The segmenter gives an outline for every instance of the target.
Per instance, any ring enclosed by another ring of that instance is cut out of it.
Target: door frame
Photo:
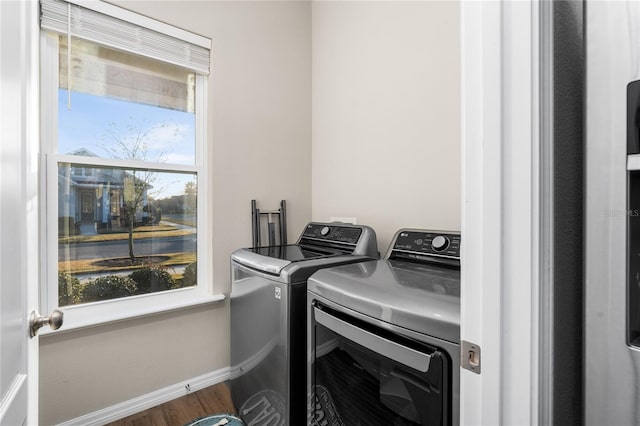
[[[538,424],[540,420],[540,344],[539,340],[541,200],[540,175],[541,165],[539,15],[540,1],[461,2],[461,56],[462,214],[461,229],[464,240],[462,247],[461,321],[461,339],[481,346],[481,374],[461,368],[461,424]]]
[[[24,201],[27,218],[25,241],[29,265],[41,265],[45,247],[41,240],[41,222],[42,206],[40,202],[40,187],[44,173],[40,161],[40,31],[40,5],[38,0],[27,0],[22,18],[22,27],[21,42],[25,59],[24,74],[25,78],[24,97],[25,108],[21,111],[25,125],[24,143],[25,147],[24,172],[26,189]],[[31,338],[26,334],[28,349],[28,400],[27,425],[39,425],[39,336]],[[25,322],[28,330],[30,312],[36,309],[46,316],[50,313],[40,311],[40,294],[42,274],[42,268],[27,268]]]

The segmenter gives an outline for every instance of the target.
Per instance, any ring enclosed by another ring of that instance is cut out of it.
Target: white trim
[[[13,425],[22,423],[24,419],[25,413],[27,413],[28,397],[27,393],[28,389],[27,385],[28,379],[27,375],[23,374],[15,375],[15,378],[6,391],[2,400],[0,400],[0,424],[5,425]]]
[[[195,137],[197,142],[195,148],[195,166],[198,170],[197,185],[197,198],[198,202],[197,215],[197,224],[206,224],[206,226],[199,226],[199,233],[202,237],[197,239],[197,253],[206,253],[208,257],[198,255],[198,259],[211,259],[213,252],[213,227],[210,223],[210,203],[207,195],[210,194],[209,187],[209,174],[207,164],[211,164],[209,157],[209,144],[207,138],[207,125],[208,113],[207,106],[208,78],[202,75],[196,74],[195,105],[196,109],[195,120]],[[214,292],[212,262],[204,261],[198,261],[197,266],[198,277],[207,277],[206,282],[200,284],[205,291]]]
[[[53,131],[44,132],[45,129],[55,129],[58,115],[58,106],[57,97],[54,93],[48,94],[43,91],[50,87],[58,87],[59,58],[58,51],[58,39],[57,35],[44,31],[40,31],[40,86],[41,90],[40,97],[41,109],[47,113],[40,113],[41,118],[40,125],[42,129],[41,138],[41,152],[57,152],[58,140],[57,142],[58,133]]]
[[[480,345],[482,352],[482,374],[476,374],[463,369],[461,373],[461,424],[536,424],[538,417],[538,380],[539,368],[538,315],[539,175],[539,121],[538,52],[537,48],[538,2],[533,0],[517,2],[461,2],[462,78],[462,236],[461,339]]]
[[[148,316],[209,304],[222,303],[227,297],[223,294],[203,294],[204,292],[195,289],[180,289],[129,297],[121,299],[115,299],[81,305],[62,307],[58,308],[64,313],[64,327],[56,331],[45,327],[38,333],[43,336],[50,334],[60,334],[70,331]]]
[[[190,69],[198,73],[209,74],[211,58],[211,40],[206,38],[138,14],[119,7],[98,1],[40,0],[41,10],[41,28],[99,43],[106,46],[160,60]]]
[[[144,16],[130,11],[126,9],[102,1],[92,0],[63,0],[69,3],[77,5],[136,25],[161,33],[166,34],[173,37],[199,46],[210,50],[212,46],[212,40],[208,38]]]
[[[58,264],[57,255],[54,259],[52,253],[58,253],[59,249],[57,236],[58,230],[58,214],[53,214],[52,210],[57,212],[58,208],[58,167],[53,161],[43,161],[44,173],[45,178],[41,190],[43,194],[42,198],[43,202],[43,215],[42,220],[45,224],[45,239],[41,245],[47,247],[43,254],[42,261],[45,273],[43,274],[41,303],[44,312],[49,312],[58,307],[58,288],[57,284]],[[48,129],[57,129],[56,120],[52,119],[43,120],[42,126],[51,125],[55,126]],[[64,328],[68,328],[69,324],[69,318],[65,318],[64,324]],[[44,131],[43,134],[58,134],[52,130],[48,132]],[[47,94],[43,94],[42,99],[48,99]],[[44,146],[42,152],[46,152]]]
[[[67,4],[67,63],[67,109],[71,110],[72,104],[71,106],[72,82],[72,66],[71,68],[72,58],[71,52],[72,46],[72,14],[71,5]]]
[[[482,373],[478,374],[462,369],[460,376],[461,383],[460,400],[460,425],[501,424],[501,344],[502,304],[500,286],[502,280],[501,261],[502,236],[501,179],[502,166],[500,149],[502,140],[501,117],[501,2],[461,2],[461,95],[462,209],[461,232],[464,239],[461,248],[461,339],[480,345],[482,352]]]
[[[50,154],[46,157],[53,159],[57,163],[68,163],[77,165],[98,166],[122,168],[142,170],[146,170],[154,172],[178,172],[193,173],[198,172],[198,168],[193,165],[184,165],[168,163],[162,163],[136,160],[122,159],[116,159],[101,157],[94,157],[74,155],[54,154]]]
[[[129,168],[155,171],[185,173],[196,173],[198,177],[198,228],[197,241],[198,285],[194,287],[60,308],[65,314],[63,327],[57,333],[112,322],[211,303],[217,303],[225,300],[225,294],[213,294],[213,273],[210,263],[212,248],[212,227],[209,222],[209,202],[205,200],[208,193],[208,174],[206,165],[208,160],[207,121],[206,97],[207,93],[207,76],[196,75],[195,151],[197,155],[193,165],[174,164],[57,154],[57,104],[58,70],[57,39],[42,32],[41,43],[42,59],[41,63],[42,87],[41,100],[42,168],[41,190],[43,203],[41,209],[43,233],[48,238],[42,245],[42,287],[41,292],[42,312],[49,312],[58,307],[57,280],[58,264],[57,260],[58,246],[57,230],[58,226],[58,163],[69,163],[85,165]],[[53,332],[46,328],[40,334],[48,334]]]
[[[225,367],[216,371],[199,376],[192,379],[183,381],[129,400],[82,416],[59,424],[59,426],[98,426],[118,420],[175,399],[185,395],[222,382],[228,379],[229,375],[229,368]],[[188,384],[190,391],[185,389]]]
[[[502,113],[503,139],[502,143],[503,161],[502,201],[503,217],[503,278],[502,287],[503,319],[501,335],[503,380],[502,418],[503,424],[537,424],[538,412],[538,372],[539,358],[538,325],[539,258],[538,253],[539,235],[539,158],[540,142],[538,129],[539,125],[539,94],[537,86],[539,62],[539,51],[534,49],[538,15],[532,12],[540,5],[535,1],[505,1],[503,5],[503,32],[502,39],[503,53],[502,94],[504,107]]]
[[[40,122],[42,118],[40,100],[40,48],[39,7],[36,1],[23,2],[24,11],[22,27],[24,40],[21,41],[21,48],[26,60],[23,74],[25,105],[25,155],[24,159],[25,191],[25,216],[26,231],[24,235],[26,255],[22,267],[25,272],[25,290],[26,309],[25,313],[29,314],[34,308],[40,308],[41,269],[37,266],[42,263],[43,234],[41,224],[41,207],[43,203],[40,196],[42,168],[40,161]],[[27,359],[25,365],[27,373],[27,417],[25,425],[39,425],[39,338],[27,339],[25,334]],[[28,318],[23,317],[25,333],[28,329]]]

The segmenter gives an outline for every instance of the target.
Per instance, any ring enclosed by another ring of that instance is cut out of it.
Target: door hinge
[[[481,349],[479,345],[469,342],[463,340],[461,343],[461,352],[460,356],[461,362],[461,367],[473,372],[477,374],[481,374]]]

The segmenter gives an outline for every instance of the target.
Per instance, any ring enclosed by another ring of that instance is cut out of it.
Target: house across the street
[[[148,213],[148,191],[152,187],[145,178],[148,172],[128,170],[120,168],[109,168],[86,165],[80,165],[60,164],[58,171],[59,176],[58,183],[59,235],[95,234],[100,230],[116,230],[127,227],[129,219],[126,213],[126,208],[128,204],[135,206],[135,223],[141,224],[153,223],[154,217]],[[68,154],[77,156],[98,157],[88,149],[82,148]]]

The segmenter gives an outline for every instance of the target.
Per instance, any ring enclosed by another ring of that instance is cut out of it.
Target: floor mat
[[[212,415],[200,418],[186,424],[185,426],[245,426],[245,423],[240,419],[234,416],[227,414],[218,414],[216,415]]]

